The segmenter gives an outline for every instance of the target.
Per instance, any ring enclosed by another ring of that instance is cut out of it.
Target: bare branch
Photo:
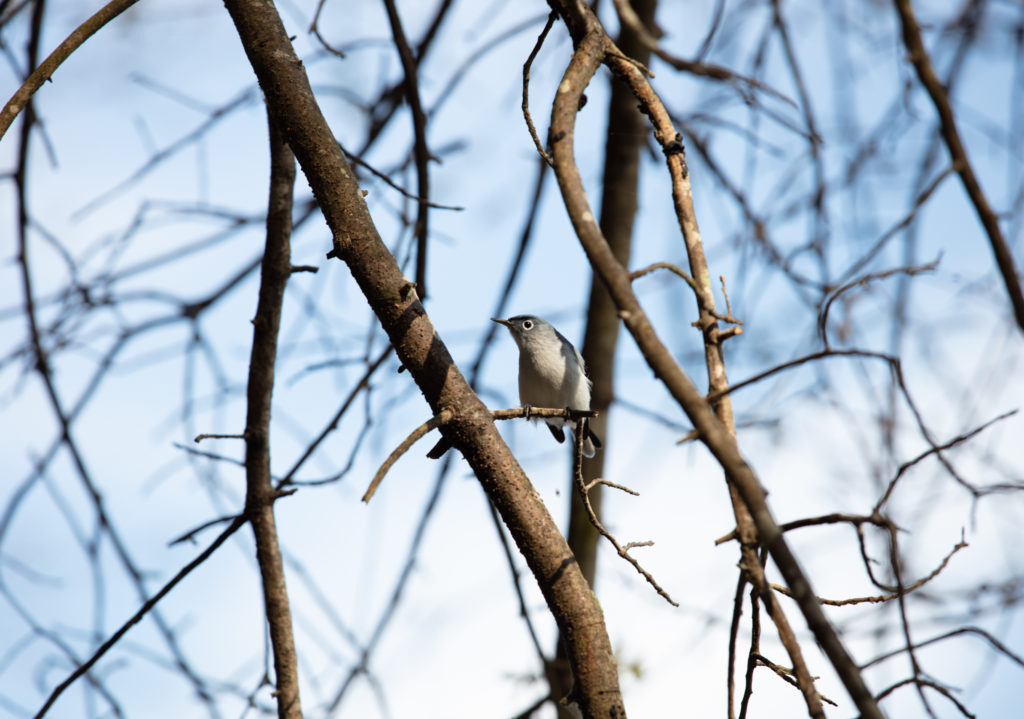
[[[87,672],[136,624],[155,608],[159,601],[196,568],[206,561],[229,538],[245,524],[245,520],[240,516],[213,541],[210,546],[184,567],[158,591],[146,600],[137,612],[114,633],[84,662],[62,682],[54,688],[34,718],[41,719],[49,710],[64,691],[77,679]]]
[[[619,556],[629,562],[640,575],[670,604],[675,607],[680,606],[660,585],[648,571],[642,567],[636,559],[629,554],[629,550],[636,547],[653,546],[653,541],[631,542],[623,545],[609,532],[605,528],[597,516],[589,499],[589,487],[583,478],[582,469],[582,462],[583,458],[582,449],[586,431],[585,422],[578,422],[575,427],[574,464],[574,474],[576,491],[586,511],[590,521],[599,534],[609,541],[615,549]],[[617,485],[613,485],[635,495],[638,494]]]
[[[558,16],[553,9],[549,14],[546,22],[532,50],[524,63],[522,74],[523,78],[522,85],[522,111],[530,134],[540,155],[549,166],[553,166],[553,161],[541,142],[538,135],[529,111],[529,88],[530,68],[546,37]]]
[[[406,438],[388,457],[375,474],[361,499],[364,503],[368,503],[391,467],[397,462],[399,458],[409,450],[415,442],[432,430],[451,420],[455,414],[449,411],[442,411],[442,413],[421,424],[409,434]]]
[[[914,12],[911,0],[893,0],[900,18],[904,44],[907,49],[909,59],[932,101],[940,120],[944,141],[960,179],[986,233],[1009,298],[1019,328],[1024,332],[1024,295],[1012,253],[1002,233],[997,215],[992,209],[975,173],[962,142],[948,94],[935,73],[928,53],[925,48]]]
[[[394,0],[384,0],[395,45],[403,67],[404,77],[405,98],[411,110],[414,135],[415,139],[413,149],[417,174],[417,185],[418,207],[414,233],[417,239],[416,284],[421,300],[427,298],[426,269],[429,232],[428,227],[430,190],[429,163],[432,158],[427,144],[426,133],[427,118],[420,100],[418,77],[418,64],[407,41]]]
[[[112,0],[91,16],[66,38],[38,67],[34,68],[30,75],[0,111],[0,140],[4,136],[14,120],[28,104],[31,98],[45,82],[49,80],[60,65],[79,47],[99,30],[137,2],[139,0]]]
[[[291,252],[292,215],[296,172],[294,155],[268,112],[271,172],[266,227],[266,246],[262,262],[259,296],[253,332],[247,389],[246,444],[246,488],[245,513],[253,531],[260,574],[266,619],[273,651],[275,696],[279,719],[302,719],[297,656],[293,632],[291,611],[274,511],[276,496],[270,469],[270,425],[278,342],[285,290],[292,273]]]
[[[457,417],[445,425],[445,433],[470,464],[530,566],[567,641],[571,664],[587,671],[576,671],[577,692],[584,714],[624,714],[615,663],[600,607],[589,596],[589,587],[572,560],[571,553],[559,529],[498,434],[489,413],[463,377],[389,249],[382,242],[352,174],[316,102],[306,75],[274,7],[229,0],[225,2],[278,126],[286,129],[286,137],[307,177],[333,235],[333,255],[346,262],[404,365],[418,385],[435,415],[449,407]]]
[[[575,52],[561,80],[552,113],[551,128],[556,172],[569,217],[592,266],[606,284],[625,323],[652,369],[690,418],[705,444],[723,467],[732,489],[752,516],[758,539],[767,545],[786,582],[794,591],[806,620],[864,717],[881,719],[880,712],[857,667],[815,600],[810,584],[790,550],[765,501],[765,491],[738,449],[731,428],[731,408],[719,404],[717,417],[653,330],[631,287],[628,271],[612,256],[590,209],[574,157],[573,135],[579,99],[601,62],[607,62],[617,76],[628,82],[655,126],[655,137],[664,151],[671,176],[675,207],[694,277],[710,278],[695,216],[681,137],[673,130],[669,115],[641,72],[634,65],[620,60],[596,17],[583,4],[560,3],[560,12],[572,35]],[[812,715],[824,715],[797,643],[781,610],[772,614],[797,670],[804,698]],[[705,352],[713,391],[727,383],[716,337],[717,321],[706,314],[700,321],[706,337]],[[710,283],[701,289],[701,307],[713,307],[714,301]],[[764,583],[760,589],[769,603],[774,596]]]

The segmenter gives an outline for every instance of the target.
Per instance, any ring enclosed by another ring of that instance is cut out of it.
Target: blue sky
[[[220,4],[140,3],[75,54],[37,97],[54,160],[36,137],[30,187],[34,292],[43,299],[67,287],[70,275],[44,234],[59,237],[87,278],[194,244],[202,249],[159,270],[128,275],[114,286],[134,301],[118,313],[81,314],[41,301],[42,322],[65,318],[70,347],[55,358],[59,388],[72,406],[120,328],[177,311],[168,293],[198,300],[260,254],[267,171],[265,115],[238,39]],[[724,715],[725,653],[737,554],[712,542],[733,527],[721,473],[698,445],[674,446],[681,432],[620,406],[612,411],[606,477],[641,491],[640,497],[606,495],[606,525],[623,541],[654,539],[638,556],[683,607],[670,608],[621,559],[602,553],[597,586],[621,666],[626,703],[632,716]],[[195,434],[240,432],[257,277],[252,273],[199,322],[210,351],[190,345],[193,328],[179,321],[129,343],[72,431],[152,592],[199,550],[167,541],[241,505],[245,479],[237,466],[187,457]],[[391,716],[504,717],[530,705],[541,690],[524,680],[538,671],[484,497],[458,458],[446,479],[401,603],[371,662]],[[347,635],[365,642],[386,605],[440,468],[424,457],[430,437],[398,463],[369,507],[357,501],[380,461],[428,414],[416,388],[391,358],[375,377],[369,406],[374,422],[350,471],[336,484],[305,487],[276,507],[289,564],[307,712],[318,715],[358,654]],[[521,68],[542,19],[473,63],[429,125],[429,142],[443,162],[432,166],[432,200],[466,208],[432,213],[428,312],[464,371],[487,327],[528,207],[538,161],[518,108]],[[955,178],[949,178],[921,216],[915,263],[943,257],[938,271],[914,280],[909,312],[913,323],[899,347],[910,390],[940,442],[1021,405],[1021,347],[983,236]],[[893,455],[884,455],[876,419],[891,387],[885,365],[834,359],[736,394],[738,418],[771,421],[740,432],[741,447],[767,487],[779,520],[838,511],[867,512],[898,464],[927,449],[904,407],[899,410]],[[106,539],[90,566],[74,535],[93,536],[97,519],[64,450],[23,502],[0,547],[4,583],[43,626],[62,632],[81,656],[137,609],[138,600]],[[293,278],[287,297],[275,399],[273,469],[285,473],[362,374],[361,364],[321,365],[382,352],[382,340],[346,268],[325,259],[330,233],[315,215],[295,232],[292,262],[320,268]],[[698,216],[714,274],[726,276],[734,312],[748,323],[726,349],[733,381],[817,348],[814,312],[776,271],[768,270],[725,191],[690,149]],[[1011,493],[977,503],[927,461],[903,480],[892,508],[914,577],[929,573],[965,532],[969,545],[932,585],[937,596],[1020,575],[1020,498]],[[867,131],[910,78],[892,36],[894,17],[878,9],[840,36],[804,3],[792,3],[793,32],[816,103],[828,174],[836,182],[852,159],[842,138]],[[244,530],[160,605],[199,672],[247,692],[255,690],[263,665],[262,612],[249,537]],[[807,187],[806,149],[794,133],[765,119],[758,151],[744,143],[748,109],[730,89],[695,82],[655,63],[655,89],[708,136],[719,161],[737,179],[752,173],[753,196],[782,248],[796,248],[808,237],[806,214],[788,220],[783,208]],[[310,3],[279,6],[338,138],[349,150],[361,146],[365,117],[347,98],[371,100],[381,80],[399,72],[377,4],[327,5],[321,24],[339,45],[370,37],[341,61],[322,55],[308,30]],[[918,156],[926,148],[931,109],[915,94],[910,111],[883,128],[881,157],[860,168],[873,178],[853,193],[837,189],[830,198],[833,273],[905,215]],[[551,181],[509,312],[547,316],[568,338],[579,342],[590,274]],[[1014,80],[992,18],[993,52],[972,59],[958,85],[969,149],[996,207],[1010,209],[1020,178],[1020,144],[1006,133]],[[147,620],[99,668],[126,713],[157,717],[202,714],[191,690],[167,665],[167,651]],[[20,360],[0,367],[0,452],[7,464],[0,500],[5,507],[55,439],[56,428],[40,384]],[[32,637],[10,600],[0,601],[0,716],[30,715],[69,668],[51,644]],[[544,15],[544,4],[458,4],[423,70],[421,89],[430,108],[467,55],[523,20]],[[968,690],[965,697],[983,717],[1021,699],[1019,673],[1004,659],[988,665],[981,640],[967,638],[921,653],[929,673]],[[822,596],[876,594],[864,575],[851,530],[804,529],[791,539]],[[685,260],[659,158],[646,158],[632,266]],[[637,287],[656,327],[698,383],[704,382],[692,299],[683,284],[653,276]],[[541,427],[508,422],[501,429],[555,518],[566,517],[568,456]],[[1021,476],[1020,418],[1014,416],[951,455],[961,473],[980,483]],[[25,341],[10,182],[0,200],[5,225],[0,290],[5,358]],[[579,118],[578,163],[595,208],[599,200],[608,73],[602,71]],[[890,351],[888,316],[896,280],[834,313],[857,347]],[[684,426],[688,424],[623,335],[617,396]],[[531,102],[543,134],[554,88],[572,48],[557,24],[532,71]],[[501,333],[485,364],[480,390],[490,407],[515,406],[515,348]],[[313,481],[343,468],[366,418],[362,400],[299,476]],[[404,258],[411,239],[394,212],[404,200],[384,184],[367,179],[368,200],[383,239]],[[693,53],[707,24],[687,3],[668,3],[659,17],[674,53]],[[876,610],[857,607],[830,612],[861,660],[893,645],[869,633]],[[249,94],[207,132],[106,202],[91,204],[247,90]],[[753,705],[759,716],[793,716],[803,706],[796,692],[761,671]],[[1022,653],[1020,621],[964,600],[951,606]],[[403,111],[365,159],[384,171],[402,163],[412,130]],[[769,16],[758,10],[715,46],[712,60],[741,62]],[[79,684],[64,696],[49,716],[105,715],[109,708]],[[853,707],[808,638],[805,644],[822,692],[841,703],[834,716],[853,716]],[[57,2],[43,43],[50,48],[88,13],[79,3]],[[916,639],[935,635],[951,624],[927,597],[912,602]],[[372,684],[359,679],[339,715],[384,716]],[[526,580],[527,604],[548,650],[555,632],[536,586]],[[922,714],[910,689],[885,704],[892,717]],[[794,89],[771,45],[767,77],[786,96]],[[417,2],[400,6],[409,35],[419,36],[425,19]],[[239,459],[241,444],[215,439],[198,448]],[[905,661],[894,660],[890,674],[868,673],[873,688],[905,675]],[[784,121],[799,122],[799,113],[781,100],[764,100]],[[896,244],[869,269],[888,269],[904,261]],[[16,133],[0,141],[0,162],[13,167]],[[24,19],[3,31],[14,53],[21,47]],[[222,699],[224,716],[242,713],[242,701],[229,690]],[[783,650],[767,635],[763,652],[785,664]],[[1007,222],[1008,236],[1019,256],[1019,223]],[[307,573],[328,602],[322,605],[302,580]],[[7,67],[0,86],[11,93],[18,83]],[[836,68],[837,46],[857,69]],[[396,180],[412,189],[414,173],[395,171]],[[783,605],[803,632],[793,604]],[[297,196],[310,196],[300,175]]]

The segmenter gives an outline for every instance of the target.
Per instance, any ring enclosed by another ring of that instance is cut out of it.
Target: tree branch
[[[50,80],[57,68],[79,47],[100,29],[137,2],[139,0],[112,0],[80,25],[41,63],[30,74],[0,112],[0,139],[2,139],[14,120],[28,104],[32,97],[46,81]]]
[[[586,716],[624,716],[616,666],[602,613],[559,530],[495,428],[489,412],[465,380],[420,304],[413,284],[406,280],[375,228],[358,185],[317,104],[301,62],[296,56],[279,16],[270,1],[225,0],[278,127],[284,128],[286,139],[296,155],[333,234],[335,255],[345,262],[391,340],[400,360],[421,390],[435,415],[446,408],[456,416],[445,427],[445,435],[460,449],[524,555],[567,642],[580,706]]]
[[[960,179],[986,233],[1006,288],[1018,327],[1024,332],[1024,296],[1012,253],[1002,233],[996,213],[992,210],[976,176],[959,133],[949,96],[934,71],[916,20],[911,0],[893,0],[900,18],[904,44],[919,79],[930,97],[939,117],[942,136]]]
[[[657,335],[632,290],[628,271],[615,259],[590,210],[574,156],[573,137],[580,96],[603,61],[621,78],[628,82],[654,124],[655,137],[664,151],[672,180],[674,202],[694,276],[702,292],[700,307],[714,307],[710,281],[693,207],[681,138],[674,130],[667,112],[641,71],[622,58],[590,9],[584,2],[567,0],[556,4],[573,38],[575,51],[559,85],[552,112],[551,133],[556,175],[572,225],[593,267],[609,289],[624,322],[653,371],[688,415],[703,441],[726,472],[730,486],[742,499],[756,525],[757,539],[766,545],[792,592],[811,629],[864,717],[881,719],[880,712],[857,667],[818,604],[808,580],[788,546],[767,505],[765,490],[740,453],[731,429],[731,411],[723,422],[712,410]],[[708,355],[718,352],[716,320],[702,309],[702,322],[712,390],[725,381],[723,363]],[[820,702],[802,660],[798,644],[786,644],[811,714],[822,715]],[[748,572],[758,570],[750,560],[749,539],[743,535],[743,562]],[[787,633],[784,616],[776,604],[772,613],[782,639]],[[776,598],[764,581],[759,589],[767,602]]]
[[[273,652],[277,706],[279,719],[302,719],[299,689],[298,663],[294,640],[290,606],[274,513],[275,490],[272,482],[270,462],[270,422],[278,339],[285,288],[291,275],[290,250],[294,183],[296,175],[294,156],[268,112],[271,161],[271,171],[266,233],[266,249],[263,257],[259,297],[254,326],[247,392],[246,447],[246,516],[252,526],[261,576],[266,616]]]

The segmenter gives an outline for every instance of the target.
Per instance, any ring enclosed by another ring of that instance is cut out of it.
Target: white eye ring
[[[524,320],[522,324],[523,329],[528,331],[529,330],[533,328],[534,324],[531,320]]]

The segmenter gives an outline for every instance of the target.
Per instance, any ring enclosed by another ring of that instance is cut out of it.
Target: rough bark
[[[649,126],[627,84],[612,80],[608,112],[600,225],[613,254],[624,267],[629,265],[634,222],[638,206],[640,154],[649,132]],[[593,383],[591,408],[600,414],[589,422],[604,444],[604,448],[593,457],[583,459],[583,474],[587,481],[605,474],[605,457],[615,439],[608,434],[609,410],[615,394],[613,377],[619,332],[619,320],[614,302],[599,277],[594,275],[591,282],[584,340],[581,352]],[[571,498],[568,540],[586,579],[594,588],[597,566],[597,552],[600,535],[590,521],[585,506],[572,486],[574,480],[570,475],[568,493]],[[618,43],[624,54],[646,65],[650,58],[650,52],[631,27],[623,26]],[[637,0],[633,6],[642,22],[649,27],[653,24],[657,0]],[[600,514],[604,488],[599,483],[590,490],[589,497],[594,511]],[[565,683],[554,689],[556,693],[565,693]],[[559,660],[565,656],[559,644]]]
[[[406,280],[378,234],[355,179],[316,102],[300,60],[296,57],[275,7],[267,1],[225,1],[276,122],[297,157],[334,237],[332,255],[344,260],[394,346],[397,355],[436,415],[444,411],[453,417],[441,430],[464,455],[534,574],[566,642],[576,681],[574,695],[585,716],[625,717],[615,662],[600,608],[558,528],[497,431],[485,406],[471,389],[434,329],[417,296],[414,284]]]
[[[724,470],[734,504],[744,558],[756,559],[754,538],[767,549],[785,579],[810,628],[864,717],[882,718],[879,709],[860,672],[822,610],[803,571],[767,505],[766,492],[737,447],[729,403],[707,401],[661,341],[633,291],[629,271],[616,259],[591,211],[575,159],[574,140],[575,122],[583,93],[602,62],[629,85],[651,120],[655,137],[664,152],[671,182],[673,202],[695,281],[710,387],[727,386],[709,273],[694,210],[682,139],[642,70],[626,58],[607,35],[589,6],[580,0],[552,3],[565,22],[573,39],[574,53],[560,82],[552,110],[550,130],[555,173],[568,214],[591,265],[608,288],[623,321],[653,371],[687,415],[701,439]],[[820,699],[815,690],[800,647],[780,609],[771,615],[794,664],[794,671],[812,716],[823,716]],[[760,562],[745,562],[745,569],[766,600],[774,605],[777,600],[764,582]]]
[[[273,652],[277,704],[279,719],[300,719],[302,714],[299,690],[298,668],[287,588],[274,515],[275,491],[271,477],[270,456],[270,422],[278,339],[285,288],[291,272],[290,245],[293,190],[296,174],[293,154],[268,116],[270,130],[271,174],[267,219],[266,246],[262,262],[260,290],[254,328],[247,393],[248,407],[245,433],[247,490],[246,513],[253,530],[262,582],[265,610]]]

